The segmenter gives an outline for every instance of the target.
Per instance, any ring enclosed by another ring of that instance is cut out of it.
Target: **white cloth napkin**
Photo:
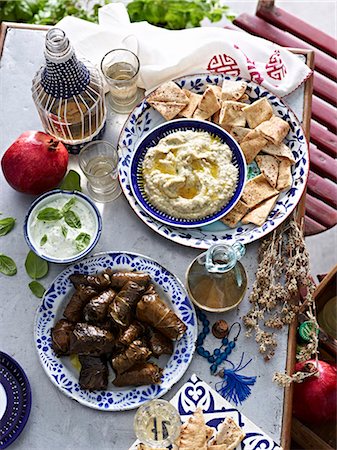
[[[121,3],[111,3],[99,9],[99,25],[69,16],[61,20],[57,26],[65,31],[76,51],[98,67],[104,55],[109,51],[116,48],[126,48],[137,53],[141,66],[138,86],[148,91],[167,81],[184,75],[208,72],[217,72],[252,80],[278,95],[282,97],[293,91],[311,75],[311,71],[298,57],[281,47],[268,41],[243,32],[214,27],[205,27],[174,31],[153,26],[145,22],[131,23],[125,6]]]

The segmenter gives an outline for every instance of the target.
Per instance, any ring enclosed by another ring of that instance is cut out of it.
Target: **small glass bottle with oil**
[[[39,69],[33,80],[32,87],[32,95],[44,128],[46,132],[67,145],[69,150],[77,154],[81,146],[95,139],[99,139],[103,132],[106,119],[106,111],[103,86],[103,81],[99,72],[91,63],[78,59],[68,39],[63,31],[57,28],[53,28],[46,34],[45,53],[46,64]]]

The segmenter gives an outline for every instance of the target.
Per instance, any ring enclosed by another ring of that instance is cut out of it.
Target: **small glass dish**
[[[102,218],[100,213],[93,201],[87,196],[79,192],[64,191],[57,189],[46,193],[37,198],[32,204],[25,218],[24,227],[24,236],[27,244],[31,250],[43,259],[50,262],[64,264],[69,264],[82,258],[92,251],[100,239],[102,228]]]
[[[161,448],[173,445],[180,432],[181,421],[179,413],[173,405],[167,401],[160,399],[155,399],[146,403],[139,408],[134,419],[134,428],[137,438],[143,443],[148,445],[152,448]]]

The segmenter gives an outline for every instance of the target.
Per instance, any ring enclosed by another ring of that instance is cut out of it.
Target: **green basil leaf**
[[[55,208],[48,207],[43,209],[38,213],[37,218],[39,220],[47,222],[52,221],[60,220],[62,217],[62,212],[59,210]]]
[[[74,211],[70,210],[64,213],[64,219],[67,224],[72,228],[77,228],[75,229],[81,228],[81,222],[79,217]]]
[[[25,265],[26,271],[29,276],[33,279],[39,279],[45,276],[48,272],[49,266],[48,267],[48,262],[44,260],[37,255],[32,251],[29,251],[29,252],[26,258]]]
[[[11,217],[9,217],[0,220],[0,236],[3,236],[7,234],[11,231],[14,226],[15,223],[15,219]]]
[[[9,257],[3,254],[0,254],[0,272],[4,274],[4,275],[11,276],[15,275],[17,272],[17,268],[15,263],[12,258]]]
[[[80,176],[76,171],[72,170],[71,169],[63,180],[60,186],[60,189],[70,191],[80,191],[81,193],[81,187],[80,183],[81,181]]]
[[[35,281],[31,281],[28,285],[31,291],[36,297],[41,298],[43,297],[45,290],[44,286],[42,286],[39,282]]]
[[[71,207],[75,204],[76,200],[76,199],[77,198],[73,197],[63,206],[62,211],[63,214],[71,209]]]
[[[75,238],[75,245],[78,251],[80,252],[87,248],[90,242],[91,238],[91,237],[89,234],[82,232]]]
[[[46,234],[41,238],[40,245],[41,247],[46,243],[48,239]]]
[[[68,233],[68,230],[63,224],[61,228],[62,234],[64,237],[65,238],[66,238]]]

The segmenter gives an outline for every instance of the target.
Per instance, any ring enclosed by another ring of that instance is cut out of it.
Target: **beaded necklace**
[[[228,357],[236,345],[237,340],[241,331],[241,326],[239,322],[234,322],[229,329],[227,337],[221,338],[221,347],[214,349],[212,354],[207,350],[203,346],[205,340],[210,331],[210,323],[207,318],[206,314],[199,310],[197,310],[197,317],[202,322],[203,328],[201,332],[198,336],[196,343],[196,349],[198,354],[206,359],[211,364],[210,369],[212,375],[217,374],[218,368]],[[239,328],[237,334],[233,340],[229,341],[228,337],[234,325],[237,325]]]

